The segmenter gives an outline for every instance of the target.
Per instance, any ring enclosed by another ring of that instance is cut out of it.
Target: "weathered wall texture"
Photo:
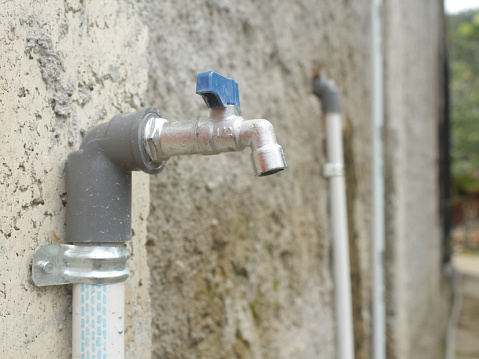
[[[370,174],[370,143],[369,96],[369,36],[369,1],[342,2],[324,1],[244,1],[237,3],[226,1],[190,1],[159,5],[151,0],[146,10],[150,32],[149,48],[151,63],[148,98],[170,120],[183,120],[208,115],[207,110],[201,98],[195,94],[196,73],[212,69],[238,81],[244,118],[267,118],[274,124],[278,140],[284,149],[289,168],[280,174],[258,179],[253,176],[248,152],[206,157],[191,156],[172,159],[164,172],[152,180],[148,239],[149,262],[152,278],[153,342],[155,358],[335,358],[332,273],[330,267],[330,242],[327,200],[327,181],[321,177],[321,167],[325,164],[324,135],[319,102],[311,93],[312,72],[316,67],[336,81],[341,91],[347,137],[348,181],[351,185],[350,202],[354,209],[351,223],[353,263],[357,302],[363,305],[356,307],[358,358],[369,358],[369,302]]]
[[[336,81],[342,96],[348,195],[356,359],[371,358],[371,120],[370,1],[280,0],[272,2],[256,1],[197,0],[169,2],[144,1],[0,1],[0,118],[1,124],[0,213],[0,357],[5,358],[68,358],[71,344],[71,290],[69,286],[38,288],[32,283],[29,272],[34,250],[40,245],[63,242],[65,233],[65,162],[69,152],[77,149],[85,132],[114,115],[148,105],[155,106],[171,121],[197,118],[209,114],[201,98],[195,94],[196,74],[212,69],[239,82],[243,117],[271,120],[290,167],[278,175],[254,178],[248,151],[211,157],[189,156],[171,159],[165,171],[150,179],[144,174],[134,174],[131,275],[127,282],[126,341],[128,358],[286,358],[335,358],[334,289],[331,271],[327,181],[320,174],[325,161],[325,133],[319,101],[311,92],[311,77],[316,70]],[[430,0],[421,2],[393,0],[386,6],[386,127],[388,195],[389,358],[425,358],[439,346],[440,328],[428,320],[430,312],[443,310],[435,298],[440,295],[439,238],[436,165],[437,77],[440,1]],[[431,336],[419,342],[422,333],[431,328]]]
[[[137,18],[134,6],[125,1],[0,1],[0,134],[2,146],[0,172],[0,251],[2,258],[0,265],[0,358],[68,358],[71,350],[71,286],[37,288],[29,275],[34,250],[40,245],[62,242],[65,238],[65,207],[67,203],[65,184],[65,165],[68,152],[78,149],[83,134],[101,121],[106,120],[121,111],[128,111],[142,106],[142,95],[146,89],[147,71],[143,55],[147,42],[147,28]],[[147,177],[141,175],[134,177],[133,232],[131,269],[133,274],[127,285],[127,350],[147,358],[150,348],[147,276],[145,242],[149,198]]]
[[[388,319],[389,327],[388,358],[442,358],[442,339],[447,319],[447,291],[441,271],[441,238],[439,218],[438,141],[438,125],[441,96],[440,79],[443,70],[441,54],[442,18],[442,1],[389,1],[384,11],[386,22],[385,53],[386,73],[386,123],[385,134],[387,150],[386,166],[388,213],[387,253],[388,273]]]

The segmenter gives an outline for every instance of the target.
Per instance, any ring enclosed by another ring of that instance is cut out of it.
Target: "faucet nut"
[[[145,127],[144,136],[144,145],[146,153],[151,161],[153,163],[158,164],[165,160],[163,159],[158,159],[158,152],[159,148],[156,145],[160,146],[160,137],[162,128],[165,123],[168,122],[166,119],[159,117],[151,117],[147,122]]]

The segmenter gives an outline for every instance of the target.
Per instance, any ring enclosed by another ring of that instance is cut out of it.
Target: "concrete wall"
[[[371,357],[371,120],[370,1],[244,1],[240,2],[195,0],[174,2],[94,1],[1,1],[0,20],[0,135],[2,139],[0,249],[4,259],[0,264],[0,352],[2,357],[68,358],[71,344],[71,290],[69,286],[38,288],[31,282],[29,270],[37,246],[65,240],[65,211],[68,200],[65,185],[65,163],[68,153],[77,149],[85,132],[114,115],[149,105],[158,107],[169,121],[191,119],[209,114],[201,98],[195,94],[196,74],[211,69],[235,79],[239,84],[243,117],[271,120],[290,167],[278,175],[255,179],[247,152],[208,157],[188,156],[171,159],[165,171],[155,177],[134,173],[131,275],[127,282],[126,335],[127,358],[335,358],[334,290],[331,271],[327,181],[320,176],[325,160],[325,133],[319,101],[311,92],[311,76],[317,71],[335,80],[341,90],[347,175],[356,358]],[[388,160],[398,165],[388,168],[390,304],[389,351],[399,358],[411,358],[417,345],[413,339],[428,326],[426,316],[415,315],[440,295],[439,246],[435,153],[436,89],[437,75],[435,58],[439,39],[439,1],[405,2],[391,1],[385,10],[386,32]],[[437,332],[422,348],[436,348],[440,339]],[[421,293],[417,302],[412,299],[414,293]]]
[[[143,105],[143,95],[147,87],[147,68],[144,54],[147,44],[147,27],[139,19],[135,5],[126,1],[2,1],[0,13],[0,117],[1,121],[0,212],[0,252],[2,256],[0,267],[0,357],[5,358],[67,358],[71,351],[71,286],[37,288],[31,280],[30,271],[33,253],[38,246],[65,241],[65,213],[67,202],[65,183],[65,164],[68,153],[78,148],[83,135],[94,126],[121,111],[130,111]],[[132,271],[131,279],[127,283],[127,352],[141,353],[139,357],[147,357],[150,352],[150,322],[145,242],[149,199],[147,175],[137,175],[134,180],[132,259],[129,264]]]
[[[327,181],[320,176],[325,160],[323,141],[325,136],[318,99],[311,93],[312,72],[319,66],[324,73],[337,81],[343,96],[343,109],[347,133],[348,179],[351,184],[350,200],[353,207],[351,225],[355,283],[361,283],[355,295],[361,305],[356,308],[359,357],[369,358],[369,300],[370,176],[370,147],[363,144],[369,142],[369,37],[369,1],[349,3],[308,1],[244,2],[240,4],[224,1],[189,1],[158,6],[153,2],[145,9],[150,29],[151,64],[148,97],[169,120],[185,120],[209,114],[202,100],[195,92],[195,79],[198,72],[213,69],[238,81],[244,118],[267,118],[274,124],[278,140],[284,149],[289,168],[278,175],[258,179],[253,176],[248,153],[219,155],[211,158],[192,156],[172,159],[164,172],[151,180],[151,208],[148,231],[148,257],[152,278],[153,340],[155,358],[331,358],[335,357],[332,276],[330,266],[330,242],[327,200]]]
[[[442,347],[438,342],[444,334],[448,310],[448,288],[442,276],[441,259],[441,236],[439,219],[438,138],[438,126],[440,105],[442,100],[441,76],[443,75],[442,38],[443,31],[442,2],[437,0],[419,1],[396,1],[388,2],[384,12],[387,25],[385,38],[386,104],[386,117],[385,135],[386,143],[387,213],[388,313],[389,334],[388,358],[438,358],[442,356]]]

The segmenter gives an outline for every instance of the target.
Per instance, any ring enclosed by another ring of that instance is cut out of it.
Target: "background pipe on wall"
[[[386,359],[386,336],[385,279],[384,261],[385,241],[385,207],[384,198],[385,194],[384,185],[383,141],[382,137],[384,121],[383,114],[384,109],[383,98],[383,60],[382,37],[382,0],[372,0],[372,7],[372,84],[372,131],[373,153],[372,175],[373,179],[373,296],[373,359]]]
[[[349,247],[345,183],[344,174],[344,163],[340,109],[339,92],[334,83],[324,78],[316,77],[313,80],[313,91],[321,101],[323,111],[326,115],[328,164],[323,168],[323,174],[329,178],[330,192],[331,225],[333,253],[333,265],[335,288],[335,299],[336,331],[338,354],[338,359],[354,359],[354,347],[351,290]]]

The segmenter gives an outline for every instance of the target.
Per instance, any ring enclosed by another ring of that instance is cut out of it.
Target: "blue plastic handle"
[[[214,109],[220,108],[224,108],[228,105],[234,105],[240,108],[238,85],[235,80],[225,77],[213,71],[198,73],[196,93],[202,96],[207,106]]]

